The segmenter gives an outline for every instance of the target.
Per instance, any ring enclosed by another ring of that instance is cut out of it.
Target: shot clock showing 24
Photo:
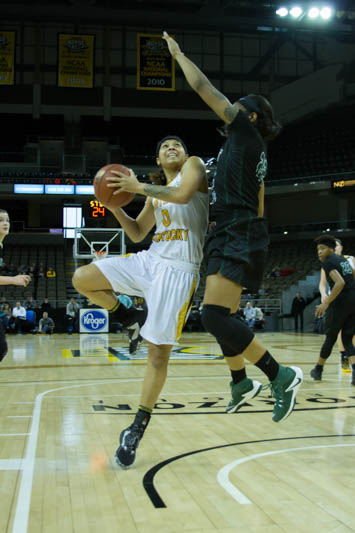
[[[96,219],[103,218],[106,216],[106,208],[97,200],[91,200],[89,203],[89,216]]]

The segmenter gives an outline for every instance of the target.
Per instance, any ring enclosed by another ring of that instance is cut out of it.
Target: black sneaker
[[[321,369],[316,366],[311,370],[310,375],[315,381],[321,381],[322,379],[322,373],[323,369]]]
[[[134,339],[132,334],[132,336],[130,336],[132,330],[129,330],[128,333],[129,339],[130,337],[129,350],[129,354],[132,355],[136,354],[140,347],[143,341],[143,339],[139,333]]]
[[[138,347],[139,343],[142,342],[142,338],[139,333],[141,328],[145,322],[147,317],[147,310],[145,309],[138,310],[138,308],[134,314],[134,318],[130,324],[126,328],[128,331],[128,335],[130,343],[129,346],[129,353],[132,354],[136,352]]]
[[[120,447],[116,450],[115,457],[116,461],[121,467],[125,468],[130,466],[134,463],[136,454],[136,450],[143,435],[144,429],[139,426],[133,424],[121,432],[120,437]]]

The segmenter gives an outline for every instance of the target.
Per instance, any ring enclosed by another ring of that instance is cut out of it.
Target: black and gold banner
[[[175,62],[170,53],[166,44],[161,35],[147,34],[137,34],[137,90],[144,90],[175,91]]]
[[[15,31],[0,31],[0,85],[13,85],[14,83],[15,50],[16,35]]]
[[[59,87],[92,88],[94,83],[94,67],[95,35],[62,34],[58,34],[58,64],[57,81]]]

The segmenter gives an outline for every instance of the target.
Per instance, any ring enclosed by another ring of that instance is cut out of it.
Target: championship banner
[[[62,34],[58,34],[58,67],[57,78],[59,87],[92,88],[94,80],[94,61],[95,39],[95,35]]]
[[[14,73],[15,51],[15,31],[0,31],[0,85],[14,85]]]
[[[175,62],[168,49],[167,43],[163,40],[161,35],[147,34],[137,34],[137,90],[144,90],[175,91]]]

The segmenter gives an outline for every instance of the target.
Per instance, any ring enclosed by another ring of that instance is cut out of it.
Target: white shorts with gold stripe
[[[166,260],[148,250],[122,256],[106,258],[93,263],[102,273],[110,283],[114,291],[123,294],[142,297],[146,300],[148,311],[147,319],[140,332],[141,336],[148,341],[156,345],[164,344],[173,345],[177,344],[192,304],[193,296],[197,288],[199,280],[198,268],[194,265],[178,261]]]

